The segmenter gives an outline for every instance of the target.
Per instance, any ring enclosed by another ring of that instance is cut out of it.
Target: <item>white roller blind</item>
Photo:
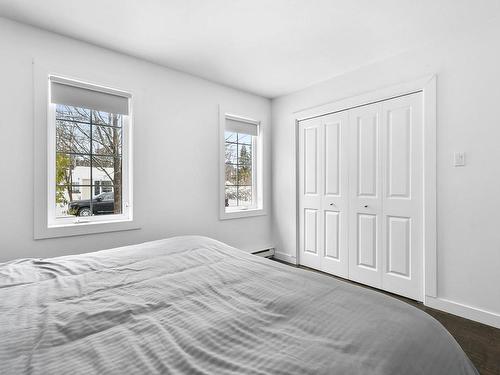
[[[57,104],[61,104],[106,112],[116,114],[129,115],[129,101],[130,95],[124,92],[105,88],[100,88],[96,86],[71,81],[56,77],[50,77],[51,93],[51,102]]]
[[[225,130],[229,132],[233,132],[242,134],[246,134],[254,136],[258,136],[259,130],[259,125],[258,123],[242,120],[238,120],[240,119],[226,117]]]

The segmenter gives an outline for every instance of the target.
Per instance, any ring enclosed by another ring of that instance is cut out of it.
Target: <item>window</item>
[[[94,190],[94,194],[97,195],[98,195],[103,192],[113,192],[113,181],[105,181],[107,180],[101,181],[97,180],[95,181]]]
[[[251,208],[255,207],[256,199],[255,183],[252,172],[253,164],[252,152],[254,148],[252,143],[256,143],[254,137],[248,134],[225,131],[225,208]]]
[[[221,177],[223,198],[221,204],[221,218],[224,219],[263,214],[262,185],[262,172],[259,166],[261,158],[261,136],[259,132],[260,122],[233,115],[225,114],[222,120],[221,126],[223,157],[223,176]]]
[[[130,95],[117,90],[91,85],[50,75],[49,131],[48,200],[48,227],[74,224],[106,222],[131,219],[129,161],[129,148],[128,144],[130,127],[129,112]]]
[[[79,185],[79,184],[77,185],[73,185],[71,188],[72,192],[76,194],[82,193],[81,192]]]

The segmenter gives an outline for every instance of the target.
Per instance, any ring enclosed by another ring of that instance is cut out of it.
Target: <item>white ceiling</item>
[[[500,14],[500,0],[140,0],[87,0],[83,1],[53,0],[0,0],[0,15],[111,49],[122,52],[217,82],[268,97],[274,97],[295,91],[378,60],[384,59],[435,39],[448,36],[460,28],[474,28]]]

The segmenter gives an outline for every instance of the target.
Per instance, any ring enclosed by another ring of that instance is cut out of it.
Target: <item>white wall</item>
[[[130,57],[0,18],[0,208],[0,261],[24,257],[46,257],[85,252],[183,234],[200,234],[209,236],[243,248],[263,248],[271,244],[271,216],[219,221],[218,214],[218,104],[242,113],[257,113],[263,123],[264,130],[269,135],[270,100],[222,86]],[[48,64],[63,65],[73,68],[76,76],[101,78],[106,82],[115,82],[118,87],[132,90],[134,94],[134,181],[134,214],[142,228],[138,230],[33,241],[33,184],[34,164],[32,58]],[[265,138],[265,197],[269,203],[270,183],[270,136]]]
[[[500,323],[500,300],[500,115],[500,50],[499,46],[500,24],[498,20],[475,30],[457,30],[455,39],[437,41],[432,44],[362,68],[293,94],[273,100],[272,119],[273,228],[278,252],[283,259],[293,261],[296,251],[295,133],[293,112],[436,73],[438,77],[437,171],[438,181],[437,191],[438,271],[438,298],[456,303],[491,312],[489,317]],[[455,168],[451,165],[454,151],[466,151],[467,167]]]

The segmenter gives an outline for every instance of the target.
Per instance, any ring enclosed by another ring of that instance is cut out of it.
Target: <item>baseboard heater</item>
[[[275,249],[273,248],[267,248],[269,249],[265,249],[252,251],[252,254],[255,255],[267,258],[269,258],[273,257],[275,253]]]

